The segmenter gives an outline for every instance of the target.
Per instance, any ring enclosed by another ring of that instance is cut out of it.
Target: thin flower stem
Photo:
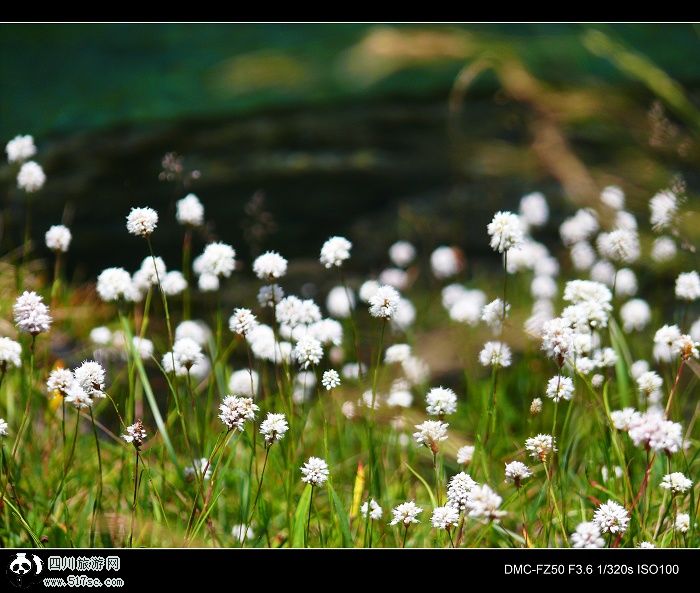
[[[674,396],[677,390],[685,360],[681,358],[681,360],[675,379],[665,410],[665,414],[668,418],[668,416]]]
[[[312,483],[311,488],[311,492],[308,512],[306,530],[305,535],[305,539],[304,541],[305,547],[309,547],[309,535],[311,516],[313,504],[314,487]]]
[[[103,477],[101,453],[99,439],[92,408],[90,408],[90,415],[93,431],[95,441],[99,475],[98,488],[93,508],[93,514],[90,533],[90,546],[94,547],[95,534],[97,518],[98,514],[101,509],[101,503],[103,488]]]
[[[263,481],[266,467],[271,446],[267,446],[262,469],[258,483],[256,495],[252,507],[251,511],[245,524],[243,533],[246,534],[250,524],[254,516],[258,501],[260,497],[262,490]],[[241,547],[243,547],[244,539],[242,539],[241,543]]]
[[[407,536],[409,527],[408,523],[407,525],[405,525],[404,533],[402,543],[402,548],[405,548],[406,544]]]
[[[133,500],[132,498],[131,517],[129,541],[129,548],[133,547],[133,536],[137,503],[137,498],[139,478],[139,450],[135,449],[134,481]]]
[[[568,538],[563,518],[558,505],[553,487],[552,478],[550,474],[549,469],[547,463],[543,459],[543,464],[545,471],[548,484],[548,488],[552,504],[556,513],[563,539],[563,543],[568,546]]]

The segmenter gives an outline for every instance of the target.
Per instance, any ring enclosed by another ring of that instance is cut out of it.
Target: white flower
[[[536,227],[543,226],[548,221],[549,215],[549,208],[545,196],[540,192],[533,192],[522,197],[519,206],[519,212],[521,219],[525,221],[528,225]]]
[[[618,430],[627,431],[635,420],[639,417],[639,413],[633,407],[628,407],[621,410],[614,410],[610,415],[613,426]]]
[[[398,290],[403,290],[409,285],[409,276],[407,272],[399,268],[387,268],[381,272],[378,279],[381,284],[386,284],[392,286]]]
[[[380,285],[376,280],[366,280],[360,287],[358,293],[361,300],[366,303],[369,303],[371,298],[376,292]]]
[[[343,339],[343,327],[339,322],[334,319],[322,319],[322,320],[315,322],[308,326],[308,334],[319,340],[322,344],[326,345],[341,346]]]
[[[220,286],[220,282],[219,277],[213,274],[204,272],[200,275],[198,279],[198,288],[203,292],[212,292],[218,290]]]
[[[623,190],[617,186],[607,186],[602,191],[600,197],[602,203],[615,210],[621,210],[624,208],[625,200],[625,196]]]
[[[318,364],[323,356],[323,349],[319,340],[309,335],[304,335],[298,340],[294,349],[294,358],[299,363],[302,368],[306,369],[310,366],[314,366]]]
[[[268,413],[266,419],[261,422],[260,431],[264,437],[265,441],[268,446],[272,444],[276,441],[280,441],[288,430],[288,424],[285,415],[281,413]]]
[[[624,304],[620,309],[620,313],[623,323],[623,328],[625,332],[637,331],[641,331],[647,326],[651,319],[651,310],[647,302],[642,299],[631,299]]]
[[[545,395],[556,403],[562,400],[569,400],[572,398],[574,391],[574,385],[572,380],[570,377],[558,376],[554,376],[548,382]]]
[[[662,411],[651,409],[644,413],[636,416],[629,423],[628,433],[634,444],[646,448],[659,452],[660,451],[670,454],[677,452],[681,449],[683,440],[682,426],[665,418]]]
[[[516,461],[505,464],[505,481],[509,483],[514,483],[516,487],[520,487],[521,482],[531,476],[532,476],[532,472],[523,462]]]
[[[369,501],[369,505],[366,500],[360,507],[360,511],[363,517],[367,517],[367,514],[369,510],[369,516],[371,520],[378,520],[382,518],[383,514],[383,510],[381,506],[372,498]]]
[[[557,451],[556,446],[556,440],[553,436],[546,434],[539,434],[534,437],[529,438],[526,440],[525,447],[532,458],[544,462],[549,454]]]
[[[275,284],[267,285],[261,287],[258,293],[257,300],[261,307],[267,307],[274,308],[284,297],[284,291],[279,285]]]
[[[97,361],[84,361],[81,365],[74,370],[75,380],[90,398],[103,398],[106,396],[104,392],[105,388],[106,371]]]
[[[4,437],[8,436],[8,423],[2,418],[0,418],[0,437]]]
[[[435,454],[439,447],[439,442],[443,441],[447,439],[447,432],[448,424],[438,421],[434,421],[428,420],[414,427],[419,430],[413,434],[413,436],[416,442],[430,448]]]
[[[460,512],[464,512],[467,507],[467,502],[469,493],[477,484],[470,475],[464,472],[460,472],[450,478],[447,489],[447,495],[448,505],[452,506]]]
[[[199,344],[190,338],[182,338],[175,341],[172,351],[175,363],[189,370],[195,365],[201,361],[204,357],[202,350]]]
[[[672,354],[680,355],[683,360],[687,360],[691,358],[699,358],[698,346],[700,346],[690,335],[685,334],[680,336],[677,340],[675,340],[671,348]]]
[[[599,260],[590,268],[590,276],[591,280],[604,284],[611,288],[615,282],[616,270],[612,263],[606,260]]]
[[[614,278],[615,296],[632,296],[636,294],[638,287],[636,276],[633,271],[628,268],[622,268],[617,271],[617,276]]]
[[[442,246],[435,249],[431,254],[430,261],[432,271],[436,278],[441,279],[445,279],[453,276],[459,273],[462,268],[462,261],[459,252],[454,248],[446,246]]]
[[[404,268],[411,264],[415,258],[416,250],[412,244],[406,241],[402,240],[394,243],[389,249],[389,256],[392,262],[399,267]]]
[[[153,356],[154,348],[153,342],[151,340],[137,336],[134,336],[132,339],[133,348],[142,360],[148,360]]]
[[[18,135],[8,142],[5,149],[9,163],[21,163],[34,156],[37,151],[32,135]]]
[[[311,456],[301,468],[302,477],[302,481],[313,486],[323,486],[329,476],[329,471],[328,466],[325,460]]]
[[[322,384],[327,391],[329,391],[337,387],[341,384],[340,377],[336,370],[331,369],[324,372],[322,378]]]
[[[486,518],[490,520],[497,520],[507,513],[498,509],[503,499],[497,494],[487,485],[476,485],[469,491],[466,503],[466,507],[470,517],[479,518]]]
[[[593,522],[582,522],[577,526],[576,530],[571,536],[571,543],[573,548],[601,548],[605,547],[605,542],[601,535],[600,530],[597,524]]]
[[[273,251],[267,251],[255,259],[253,265],[253,270],[258,278],[266,280],[281,278],[286,274],[288,264],[287,260],[278,253]]]
[[[666,474],[660,484],[661,488],[671,491],[674,494],[687,492],[692,486],[692,481],[686,477],[682,472],[675,472],[674,473]]]
[[[479,355],[479,361],[484,366],[489,366],[508,367],[511,363],[511,353],[510,349],[506,344],[496,341],[490,341],[485,344]]]
[[[700,277],[696,271],[690,271],[692,272],[682,273],[677,277],[675,285],[675,293],[677,298],[682,300],[691,301],[697,300],[700,296]]]
[[[395,313],[392,318],[392,326],[397,329],[404,331],[410,327],[415,320],[416,312],[414,305],[406,298],[400,298]]]
[[[184,468],[184,476],[187,481],[191,481],[200,475],[205,482],[210,479],[212,475],[212,466],[210,460],[206,458],[194,459],[193,465]]]
[[[407,527],[413,523],[419,523],[418,515],[424,510],[417,506],[414,501],[409,501],[398,505],[392,509],[392,514],[393,516],[390,525],[394,526],[395,525],[402,524]]]
[[[302,300],[295,296],[291,295],[280,300],[276,307],[276,319],[282,325],[293,329],[299,325],[309,325],[321,320],[322,316],[319,307],[310,299]]]
[[[161,277],[161,287],[165,294],[169,296],[175,296],[185,291],[188,285],[184,275],[179,271],[171,271],[166,273],[164,277]]]
[[[559,317],[550,320],[544,323],[541,330],[542,342],[542,349],[562,367],[564,361],[572,356],[574,345],[574,333],[569,324],[568,320]]]
[[[500,253],[504,252],[520,245],[523,240],[523,233],[522,222],[518,216],[510,212],[499,211],[494,216],[492,220],[487,226],[487,231],[490,237],[490,244],[491,248]]]
[[[223,424],[230,430],[236,429],[242,432],[244,430],[246,421],[254,421],[256,412],[259,411],[259,407],[253,403],[252,398],[242,397],[227,395],[223,400],[219,407],[220,412],[219,417]]]
[[[320,255],[320,262],[327,268],[336,267],[340,267],[344,261],[350,258],[350,251],[352,247],[352,243],[343,237],[333,236],[323,244]]]
[[[204,208],[198,197],[195,194],[191,193],[176,202],[176,218],[179,223],[183,225],[189,225],[194,227],[198,227],[202,225],[204,221]]]
[[[555,297],[557,293],[557,283],[552,277],[544,275],[541,275],[534,277],[529,288],[534,299],[551,299]]]
[[[413,395],[410,390],[410,385],[407,380],[399,379],[392,384],[390,392],[386,402],[389,407],[397,407],[410,408],[413,402]]]
[[[401,363],[411,356],[411,347],[407,344],[397,344],[390,346],[386,349],[384,359],[385,364]]]
[[[255,397],[258,391],[259,380],[259,376],[257,372],[251,369],[241,369],[232,373],[228,383],[228,388],[231,393],[238,396]]]
[[[132,282],[130,274],[122,268],[113,267],[105,269],[101,272],[97,279],[97,291],[101,299],[106,302],[118,301],[122,299],[128,301],[132,301],[136,300],[136,290]]]
[[[93,404],[93,400],[83,389],[78,382],[73,382],[69,387],[66,395],[64,401],[72,405],[77,409],[81,409],[90,408]]]
[[[206,246],[199,260],[196,272],[200,274],[200,278],[207,275],[218,277],[222,276],[228,278],[235,269],[235,261],[236,251],[229,245],[222,242],[213,242]]]
[[[133,444],[138,451],[147,438],[147,434],[145,429],[141,420],[137,420],[134,424],[127,427],[126,429],[126,433],[122,435],[122,438],[125,442]]]
[[[175,334],[175,341],[179,340],[183,338],[189,338],[193,340],[201,346],[203,346],[207,343],[211,336],[211,331],[204,322],[200,321],[184,320],[176,327]]]
[[[680,329],[675,325],[665,325],[655,332],[654,341],[654,348],[653,353],[655,359],[665,362],[669,362],[674,358],[673,345],[681,336]]]
[[[338,318],[345,318],[350,317],[351,313],[355,306],[355,298],[352,292],[343,286],[336,286],[329,291],[326,300],[326,307],[331,316]]]
[[[676,517],[675,524],[675,528],[682,533],[686,533],[690,527],[690,518],[689,514],[685,513],[678,513]]]
[[[472,460],[475,449],[475,447],[470,445],[466,445],[459,448],[457,452],[456,459],[458,464],[463,465],[469,464]]]
[[[434,508],[431,518],[432,525],[436,528],[449,530],[452,527],[457,525],[459,521],[459,511],[452,506],[448,505]]]
[[[18,187],[28,193],[33,193],[40,190],[46,182],[46,176],[41,166],[37,163],[33,161],[28,161],[22,165],[17,176],[17,183]]]
[[[587,240],[593,234],[598,230],[599,225],[595,211],[588,209],[580,209],[571,217],[566,219],[560,226],[559,230],[563,243],[568,246]]]
[[[35,336],[43,332],[48,332],[52,321],[48,306],[43,302],[43,298],[36,293],[26,291],[16,299],[13,308],[13,313],[15,324],[20,331],[28,333]]]
[[[640,393],[649,398],[651,395],[660,391],[663,385],[663,380],[655,371],[648,371],[639,375],[636,380]]]
[[[52,225],[45,235],[45,242],[47,247],[53,251],[58,252],[67,252],[72,238],[70,230],[65,225]]]
[[[61,368],[52,370],[46,383],[48,392],[51,393],[58,391],[63,396],[67,395],[71,386],[75,383],[75,378],[73,372],[69,369]]]
[[[596,242],[599,251],[602,256],[612,261],[623,263],[634,263],[640,256],[639,238],[635,231],[626,229],[617,229],[608,233],[600,233]]]
[[[678,209],[678,197],[672,192],[667,190],[658,193],[652,197],[649,203],[650,209],[650,221],[653,228],[657,232],[670,227],[673,225]]]
[[[0,337],[0,371],[5,372],[7,368],[17,367],[21,367],[21,345],[17,342],[7,337]]]
[[[625,533],[629,522],[629,515],[626,509],[619,504],[613,501],[609,501],[600,505],[596,510],[594,514],[593,521],[598,527],[602,533]]]
[[[511,305],[506,303],[505,308],[503,302],[499,297],[483,307],[481,315],[481,319],[491,328],[495,331],[499,331],[501,327],[503,317],[507,316]]]
[[[455,393],[452,389],[440,387],[436,387],[431,389],[427,394],[426,399],[426,410],[429,415],[438,416],[453,414],[457,408],[457,397]]]
[[[250,309],[242,308],[235,308],[233,314],[229,319],[229,328],[233,333],[244,336],[257,327],[258,323],[256,316],[252,313]]]
[[[255,536],[255,532],[252,526],[246,526],[242,524],[237,524],[232,527],[231,532],[232,537],[237,541],[241,543],[247,540],[252,540]]]
[[[136,236],[147,237],[151,235],[157,227],[158,219],[158,214],[154,209],[147,207],[132,208],[127,217],[127,229],[129,233]]]
[[[667,236],[657,237],[652,246],[651,256],[654,261],[658,263],[663,263],[669,261],[674,258],[677,252],[676,244],[672,238]]]
[[[575,269],[581,271],[590,269],[595,262],[596,256],[595,252],[589,243],[585,241],[579,241],[572,245],[570,249],[570,256]]]
[[[529,410],[531,415],[535,415],[539,414],[542,410],[543,404],[542,399],[537,397],[532,399]]]
[[[372,316],[378,318],[391,319],[396,313],[398,308],[400,297],[399,293],[392,287],[384,285],[377,288],[369,301],[369,311]]]
[[[637,360],[631,365],[630,369],[630,373],[633,379],[637,379],[645,372],[649,371],[649,363],[645,360]]]
[[[430,369],[427,363],[423,360],[415,356],[411,356],[402,362],[401,366],[407,380],[413,385],[422,385],[427,381],[430,375]]]

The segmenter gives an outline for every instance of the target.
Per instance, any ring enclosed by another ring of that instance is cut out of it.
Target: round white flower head
[[[383,515],[383,510],[381,506],[377,503],[375,499],[371,498],[368,503],[366,500],[360,507],[360,511],[363,517],[367,517],[367,514],[369,510],[369,516],[371,520],[380,520]]]
[[[669,362],[674,358],[673,345],[681,336],[680,329],[675,325],[664,325],[655,333],[654,340],[654,348],[653,353],[655,359],[665,362]]]
[[[369,300],[369,311],[372,316],[378,318],[390,319],[397,313],[400,297],[399,293],[391,286],[384,285],[378,287]]]
[[[473,326],[477,324],[481,316],[481,311],[486,301],[485,296],[480,290],[465,290],[449,307],[448,311],[451,319],[456,322],[463,323]]]
[[[458,524],[459,520],[459,511],[452,506],[447,505],[434,508],[431,518],[431,523],[435,528],[448,530]]]
[[[122,268],[118,267],[104,269],[97,278],[97,292],[101,299],[106,302],[111,302],[120,300],[131,301],[136,300],[136,295],[137,291],[133,284],[130,274]]]
[[[595,262],[596,258],[595,252],[589,243],[585,241],[578,241],[570,249],[570,255],[574,269],[581,271],[590,269]]]
[[[610,415],[613,426],[618,430],[628,431],[633,422],[639,417],[639,413],[633,407],[628,407],[621,410],[614,410]]]
[[[686,477],[682,472],[675,472],[674,473],[666,474],[660,484],[661,488],[668,490],[673,494],[684,493],[688,491],[692,486],[692,481]]]
[[[140,268],[132,277],[132,281],[136,288],[144,292],[151,286],[157,285],[160,280],[164,279],[167,270],[164,260],[158,256],[154,257],[148,256],[142,261]]]
[[[287,260],[278,253],[273,251],[267,251],[255,259],[253,265],[253,270],[257,277],[264,280],[277,279],[282,277],[286,274],[288,264]]]
[[[664,263],[670,261],[676,256],[677,248],[674,240],[670,237],[666,236],[656,238],[652,246],[651,256],[654,261],[658,263]]]
[[[683,334],[672,344],[671,350],[673,354],[680,355],[683,360],[687,360],[691,358],[698,358],[699,354],[698,347],[700,344],[693,339],[689,334]]]
[[[218,290],[220,286],[220,282],[219,277],[213,274],[205,272],[200,275],[198,279],[198,287],[200,291],[205,292],[213,292]]]
[[[361,301],[368,303],[379,287],[379,283],[375,280],[366,280],[360,287],[358,293]]]
[[[625,203],[625,195],[622,189],[617,186],[612,185],[604,188],[601,193],[600,198],[602,203],[615,210],[623,210]]]
[[[599,225],[596,213],[591,209],[580,209],[571,217],[566,219],[560,226],[559,230],[563,243],[568,246],[587,240],[590,236],[598,230]]]
[[[631,296],[635,295],[638,289],[638,285],[636,276],[632,270],[628,268],[622,268],[617,271],[617,275],[613,281],[615,288],[615,296]]]
[[[140,336],[135,336],[132,338],[132,342],[134,350],[139,356],[142,360],[146,360],[150,359],[153,355],[154,351],[154,346],[152,341],[148,339],[139,337]]]
[[[183,225],[198,227],[202,225],[204,221],[204,208],[198,197],[195,194],[191,193],[176,202],[176,217],[178,222]]]
[[[392,519],[390,523],[392,526],[400,524],[404,525],[406,527],[413,523],[419,523],[418,515],[423,512],[422,508],[417,506],[414,501],[409,501],[400,504],[392,509]]]
[[[408,241],[400,240],[391,245],[389,249],[389,257],[394,264],[399,267],[404,268],[411,264],[415,258],[416,254],[416,248],[410,243]]]
[[[8,423],[2,418],[0,418],[0,437],[4,437],[8,436]]]
[[[387,364],[401,363],[411,356],[411,347],[407,344],[395,344],[387,348],[385,352],[384,362]]]
[[[175,296],[185,291],[188,285],[187,281],[182,273],[179,271],[174,270],[166,273],[165,276],[160,278],[161,282],[161,286],[165,294],[169,296]]]
[[[523,462],[516,461],[505,464],[505,482],[512,483],[518,488],[519,488],[523,480],[527,479],[528,477],[532,476],[532,472]]]
[[[64,399],[65,402],[71,404],[77,409],[85,409],[90,408],[93,404],[93,400],[83,389],[78,382],[74,382],[69,386],[67,394]]]
[[[572,356],[574,344],[574,333],[567,320],[558,317],[545,322],[542,326],[541,334],[542,338],[542,348],[550,358],[554,359],[561,368],[566,360]]]
[[[85,361],[74,370],[74,376],[76,381],[89,397],[94,398],[102,398],[106,397],[105,391],[106,370],[97,362],[92,360]]]
[[[8,142],[5,149],[9,163],[21,163],[34,156],[37,151],[32,135],[18,135]]]
[[[430,258],[431,269],[436,278],[441,279],[445,279],[454,276],[460,272],[463,266],[461,254],[456,248],[445,246],[440,246],[433,251]]]
[[[619,504],[613,501],[609,501],[598,506],[594,514],[593,521],[598,527],[602,533],[621,534],[626,531],[629,521],[629,515],[627,510]]]
[[[686,533],[690,527],[690,518],[689,514],[685,513],[678,513],[676,517],[675,524],[675,528],[682,533]]]
[[[141,207],[137,208],[132,208],[130,212],[127,216],[127,229],[130,234],[142,237],[148,237],[153,233],[157,226],[158,222],[158,214],[154,209],[147,207]]]
[[[219,407],[220,412],[219,417],[223,424],[230,430],[238,430],[242,432],[247,421],[254,421],[256,412],[259,411],[259,407],[253,403],[252,398],[242,397],[227,395],[223,400]]]
[[[4,372],[9,368],[21,366],[21,345],[17,342],[7,337],[0,337],[0,371]]]
[[[126,429],[126,433],[122,435],[122,438],[125,442],[133,444],[138,451],[147,438],[147,433],[141,420],[139,419],[134,424],[127,427]]]
[[[280,441],[288,430],[288,424],[285,415],[281,413],[268,413],[266,419],[261,422],[260,429],[260,433],[264,436],[267,447],[271,445],[276,441]]]
[[[45,242],[47,247],[53,251],[58,252],[67,252],[72,238],[70,230],[65,225],[52,225],[45,235]]]
[[[112,331],[108,328],[104,326],[99,326],[94,328],[90,331],[89,338],[92,343],[99,346],[104,346],[108,345],[112,342],[113,336]]]
[[[355,306],[355,299],[354,295],[350,290],[346,290],[344,286],[336,286],[329,291],[326,300],[326,307],[330,315],[337,318],[348,318]]]
[[[654,549],[657,547],[652,543],[647,541],[643,541],[642,543],[641,541],[637,547],[640,549]]]
[[[435,454],[439,451],[439,442],[443,441],[447,439],[447,432],[448,424],[438,421],[433,421],[429,420],[415,426],[419,430],[413,434],[416,442],[427,447]]]
[[[652,197],[649,203],[650,211],[650,221],[653,229],[658,232],[662,230],[673,226],[678,210],[678,197],[672,192],[667,190],[658,193]]]
[[[466,445],[459,448],[457,452],[456,459],[458,464],[463,465],[469,464],[472,460],[475,449],[475,447],[470,445]]]
[[[484,366],[496,366],[505,368],[511,365],[511,352],[509,347],[504,343],[496,341],[490,341],[485,344],[479,355],[479,361]]]
[[[410,408],[413,402],[413,395],[410,390],[410,383],[404,379],[397,379],[392,384],[390,392],[386,402],[389,407],[397,407]]]
[[[48,306],[43,302],[43,298],[36,293],[26,291],[16,299],[13,308],[13,313],[15,324],[20,331],[28,333],[35,336],[43,332],[48,332],[52,321]]]
[[[548,382],[545,395],[556,403],[563,399],[567,401],[571,399],[574,393],[574,385],[572,380],[570,377],[560,376],[556,376],[551,378]]]
[[[259,380],[259,376],[257,372],[251,369],[241,369],[232,373],[228,383],[228,388],[231,393],[236,395],[250,397],[255,397],[258,391]]]
[[[481,319],[491,328],[495,331],[500,331],[503,317],[507,315],[510,309],[510,304],[506,303],[505,308],[503,302],[499,297],[484,306],[482,310]]]
[[[344,237],[333,236],[323,244],[320,255],[320,262],[327,268],[336,267],[340,267],[344,261],[350,258],[350,251],[352,247],[352,243]]]
[[[70,388],[76,380],[73,373],[70,369],[60,368],[56,369],[52,370],[46,383],[48,392],[51,394],[57,392],[62,396],[66,396],[68,393]]]
[[[452,506],[460,512],[465,512],[467,505],[467,501],[469,493],[477,484],[470,475],[464,472],[460,472],[452,477],[449,481],[447,491],[447,497],[448,505]]]
[[[440,387],[430,389],[426,396],[426,412],[430,415],[443,417],[441,416],[452,414],[457,410],[457,396],[452,389]]]
[[[341,380],[339,375],[336,370],[331,369],[324,372],[322,378],[322,384],[327,391],[329,391],[341,385]]]
[[[261,307],[267,307],[274,308],[284,297],[284,291],[279,285],[275,284],[262,286],[260,289],[257,296],[257,300]]]
[[[210,479],[212,475],[212,465],[209,459],[205,458],[201,458],[199,459],[195,459],[192,464],[184,469],[184,476],[187,481],[193,481],[198,476],[199,476],[206,481]]]
[[[258,323],[257,319],[250,309],[244,308],[236,308],[229,320],[229,329],[234,333],[242,336],[246,336],[251,331],[257,327]]]
[[[592,522],[582,522],[577,526],[576,530],[571,536],[571,544],[573,548],[601,548],[605,547],[605,542],[601,535],[600,529],[596,523]]]
[[[305,369],[318,364],[323,356],[323,349],[320,341],[317,339],[309,335],[303,335],[297,342],[294,351],[294,357],[301,367]]]
[[[685,273],[681,273],[676,280],[675,287],[675,294],[678,299],[689,301],[697,300],[700,296],[700,277],[696,271],[692,271]]]
[[[175,364],[183,367],[188,370],[201,361],[204,357],[202,350],[199,344],[190,338],[182,338],[175,341],[172,352],[174,358]]]
[[[642,299],[631,299],[624,304],[620,309],[620,313],[623,323],[624,332],[641,331],[647,326],[651,319],[651,310],[647,302]]]
[[[33,161],[28,161],[22,165],[17,176],[17,184],[19,188],[28,193],[33,193],[39,191],[44,185],[46,180],[46,176],[41,166],[37,163]]]
[[[507,513],[498,509],[503,499],[497,494],[487,485],[475,485],[469,492],[466,503],[466,507],[470,517],[479,518],[484,518],[496,521]]]
[[[323,486],[329,477],[329,471],[328,466],[325,460],[311,456],[301,468],[302,477],[302,481],[313,486]]]
[[[602,256],[612,261],[623,263],[633,263],[639,258],[640,254],[639,240],[636,232],[631,230],[623,229],[617,229],[608,233],[601,233],[598,237],[596,243],[599,251]]]
[[[519,206],[519,213],[522,220],[529,225],[535,227],[543,226],[548,221],[549,215],[549,208],[545,196],[540,192],[533,192],[522,197]]]
[[[558,289],[556,281],[552,277],[545,275],[540,275],[533,278],[530,288],[533,298],[537,300],[545,300],[552,299],[556,296]]]
[[[544,434],[539,434],[534,437],[531,437],[526,440],[525,447],[532,458],[544,462],[549,454],[557,451],[556,446],[556,440],[552,435]]]
[[[414,356],[412,356],[401,362],[401,367],[405,375],[405,378],[413,385],[423,385],[429,379],[430,373],[430,369],[428,365],[424,360]]]
[[[637,360],[631,365],[630,370],[631,375],[636,381],[641,375],[649,370],[649,363],[645,360]]]
[[[343,339],[343,326],[337,321],[333,319],[322,319],[322,320],[315,322],[308,326],[308,333],[312,336],[319,340],[322,344],[326,345],[341,346]]]
[[[665,418],[663,412],[655,409],[650,409],[643,414],[639,414],[630,421],[628,433],[634,444],[649,450],[662,451],[669,455],[677,452],[681,449],[683,441],[682,426]]]
[[[215,242],[207,245],[202,253],[200,263],[201,269],[200,276],[209,275],[219,277],[229,277],[235,268],[235,261],[236,251],[229,245],[222,242]]]
[[[381,284],[386,284],[392,286],[398,290],[404,290],[408,286],[410,279],[408,274],[405,270],[398,268],[387,268],[381,272],[378,279]]]
[[[542,411],[543,403],[541,398],[534,398],[531,402],[529,410],[531,415],[533,415],[533,416],[538,414]]]
[[[655,371],[647,371],[638,376],[636,380],[640,393],[647,398],[660,391],[663,385],[663,380]]]
[[[392,317],[392,326],[400,330],[404,331],[410,327],[415,320],[416,312],[414,305],[406,298],[400,298],[397,307],[395,314]]]
[[[504,252],[520,245],[523,240],[523,233],[522,222],[518,216],[510,212],[499,211],[494,216],[492,220],[487,226],[487,230],[490,237],[490,244],[491,248],[500,253]]]
[[[206,324],[202,321],[184,320],[176,327],[175,334],[175,339],[176,341],[183,338],[189,338],[193,340],[201,346],[204,346],[212,335],[210,330]]]

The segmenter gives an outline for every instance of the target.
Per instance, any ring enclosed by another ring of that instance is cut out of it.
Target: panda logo
[[[33,566],[31,562],[27,558],[25,553],[17,553],[16,558],[11,562],[9,567],[12,572],[18,575],[23,575],[28,573],[32,570]]]
[[[8,566],[7,573],[9,579],[12,585],[19,588],[24,588],[30,586],[34,581],[33,577],[40,574],[43,568],[42,560],[37,556],[33,554],[31,560],[27,557],[27,553],[18,552]]]

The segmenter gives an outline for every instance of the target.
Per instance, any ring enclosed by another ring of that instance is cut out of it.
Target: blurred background
[[[504,25],[186,25],[0,25],[0,131],[3,144],[17,134],[34,134],[48,182],[34,201],[35,252],[43,254],[43,230],[62,221],[74,230],[68,268],[76,280],[89,280],[105,267],[118,264],[134,270],[144,255],[143,245],[126,234],[124,222],[131,205],[156,207],[164,221],[154,237],[155,250],[173,267],[178,267],[183,230],[174,223],[174,201],[192,191],[205,203],[209,224],[194,252],[214,237],[233,244],[245,261],[264,250],[277,249],[287,257],[315,263],[321,243],[331,234],[347,235],[355,245],[352,264],[358,272],[379,271],[387,263],[386,248],[399,237],[414,241],[425,255],[440,244],[461,246],[470,261],[488,255],[485,226],[497,208],[515,208],[522,194],[541,190],[548,198],[554,216],[537,240],[553,245],[560,220],[580,205],[595,205],[602,187],[615,183],[626,191],[628,208],[647,221],[649,197],[681,180],[689,201],[697,194],[700,120],[700,29],[694,25]],[[15,171],[3,163],[0,178],[6,215],[2,227],[3,254],[20,244],[25,197],[13,187]],[[698,237],[699,222],[694,213],[685,219],[687,237]]]

